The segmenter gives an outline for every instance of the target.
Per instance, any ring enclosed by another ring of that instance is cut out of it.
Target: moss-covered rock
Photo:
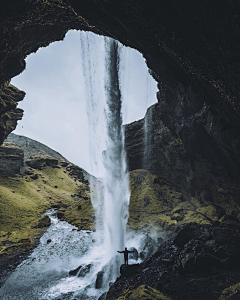
[[[211,224],[221,219],[226,213],[225,208],[216,204],[209,200],[190,197],[183,192],[182,190],[153,173],[146,170],[135,170],[129,173],[131,195],[129,209],[129,216],[128,225],[132,228],[143,231],[150,231],[153,229],[160,232],[163,231],[172,231],[179,225],[193,222],[203,224]]]
[[[50,216],[44,215],[46,216],[42,217],[38,224],[39,225],[37,225],[33,227],[40,228],[49,227],[51,223],[51,221],[49,217]]]
[[[222,295],[221,296],[218,300],[228,300],[239,299],[240,297],[240,283],[236,283],[238,284],[235,284],[227,288],[222,291]]]
[[[50,219],[46,216],[42,218],[41,217],[45,210],[53,207],[59,209],[59,212],[63,211],[62,219],[79,227],[79,229],[90,229],[94,228],[93,210],[91,205],[89,193],[86,189],[86,185],[74,177],[70,176],[65,167],[56,168],[51,166],[47,166],[40,170],[31,170],[30,175],[20,175],[9,178],[0,177],[0,266],[7,266],[9,260],[15,260],[21,255],[32,249],[43,232],[47,229],[50,224]],[[77,201],[72,198],[72,194],[79,194],[80,190],[84,196],[88,195],[89,200],[80,197]],[[32,179],[35,174],[39,175]],[[81,205],[81,209],[77,208]]]
[[[142,285],[135,289],[131,289],[133,288],[131,286],[123,291],[121,296],[115,300],[133,300],[137,299],[142,300],[172,300],[168,297],[167,297],[164,295],[159,291],[158,290],[146,285]]]

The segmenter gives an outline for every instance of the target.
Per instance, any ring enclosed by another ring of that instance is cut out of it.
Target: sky
[[[20,89],[26,92],[25,99],[17,105],[24,110],[24,115],[22,120],[18,122],[18,126],[14,132],[19,135],[23,135],[38,141],[48,146],[57,151],[74,164],[76,164],[92,174],[95,174],[92,168],[89,147],[89,128],[87,110],[87,99],[82,58],[80,32],[75,30],[70,30],[66,35],[65,39],[51,44],[45,48],[40,48],[37,52],[30,55],[26,58],[26,68],[20,75],[13,78],[11,83]],[[156,96],[157,88],[156,83],[153,78],[149,75],[144,59],[140,53],[130,48],[124,47],[122,53],[123,60],[121,70],[123,93],[123,105],[124,109],[123,118],[124,123],[129,123],[143,118],[148,107],[157,101]],[[82,38],[85,38],[87,34],[95,35],[92,33],[81,33]],[[98,39],[103,39],[103,37],[97,36],[93,38],[98,42]],[[105,55],[101,53],[102,49],[99,49],[99,55]],[[100,78],[105,75],[99,74]]]

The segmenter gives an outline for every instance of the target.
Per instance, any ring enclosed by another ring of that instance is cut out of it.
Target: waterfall
[[[93,175],[97,177],[103,177],[104,171],[102,156],[103,151],[105,151],[107,143],[107,127],[105,113],[106,106],[105,87],[105,59],[104,61],[105,53],[105,47],[104,38],[89,32],[80,32],[81,51],[82,69],[84,82],[82,83],[85,90],[85,99],[83,99],[87,104],[88,128],[89,141],[90,163]],[[101,243],[103,238],[102,230],[103,222],[102,218],[103,210],[103,203],[104,201],[102,181],[94,182],[90,179],[91,197],[91,201],[95,211],[96,229],[98,233],[98,242]]]
[[[104,154],[105,176],[105,184],[106,186],[104,198],[105,224],[105,244],[109,249],[109,253],[112,257],[118,250],[123,249],[125,244],[125,237],[126,225],[128,217],[128,210],[129,198],[130,196],[128,179],[126,173],[126,161],[124,145],[124,133],[122,123],[122,101],[119,80],[119,43],[111,39],[106,39],[106,86],[107,104],[108,110],[106,114],[107,118],[107,125],[108,139],[107,150]]]
[[[123,255],[116,252],[130,246],[140,250],[145,239],[144,234],[128,231],[126,235],[126,226],[128,219],[128,207],[130,196],[124,145],[125,134],[123,124],[142,117],[147,105],[149,107],[148,99],[152,100],[151,96],[145,96],[146,87],[145,83],[146,69],[141,55],[137,52],[138,58],[134,57],[132,50],[109,38],[101,37],[89,32],[80,32],[82,73],[78,84],[81,88],[81,100],[87,104],[88,128],[86,132],[90,139],[89,149],[91,160],[91,172],[98,180],[90,179],[91,199],[95,211],[96,223],[96,231],[77,231],[75,227],[57,219],[50,210],[48,214],[53,222],[41,239],[39,246],[35,248],[30,256],[9,277],[0,291],[0,298],[4,300],[28,300],[37,299],[42,300],[65,299],[97,299],[109,289],[109,283],[115,281],[120,272],[120,266],[123,261]],[[69,271],[76,268],[80,270],[75,276],[70,276]],[[147,95],[154,94],[153,88],[149,85]],[[130,264],[137,260],[129,260]],[[47,243],[48,238],[53,242]],[[140,57],[142,65],[140,67]],[[144,72],[140,69],[144,67]]]
[[[128,218],[128,207],[130,195],[124,146],[124,138],[122,108],[122,100],[120,86],[119,70],[120,56],[120,44],[115,40],[108,38],[101,38],[90,33],[81,33],[82,57],[86,89],[86,96],[88,103],[89,131],[91,146],[90,144],[92,162],[98,173],[103,173],[102,185],[91,184],[91,197],[96,216],[96,229],[98,233],[98,243],[103,249],[102,265],[107,264],[104,268],[104,281],[103,285],[107,288],[110,281],[115,280],[119,273],[122,257],[116,254],[118,250],[123,250],[125,245],[125,240],[126,226]],[[99,52],[99,49],[104,49],[105,55]],[[103,64],[105,68],[103,73]]]

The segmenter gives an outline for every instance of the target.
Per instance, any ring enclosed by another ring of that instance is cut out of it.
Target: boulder
[[[79,267],[73,270],[71,270],[69,271],[69,275],[74,276],[76,276],[79,271],[82,267],[83,266],[79,266]]]
[[[62,219],[64,215],[63,212],[57,212],[57,218],[61,220]]]
[[[35,226],[32,227],[34,228],[40,228],[49,227],[51,223],[51,221],[49,217],[50,216],[44,215],[46,216],[42,217],[38,224]]]
[[[82,266],[80,271],[78,275],[78,277],[83,277],[88,273],[89,273],[92,267],[92,264],[87,264],[89,265]]]
[[[37,174],[35,174],[29,177],[34,180],[38,179],[39,175]]]
[[[180,230],[177,234],[174,239],[174,243],[179,247],[182,247],[190,241],[194,236],[194,235],[190,227],[185,227],[181,229]]]
[[[103,270],[102,270],[98,272],[97,275],[96,281],[95,284],[95,288],[98,289],[102,288],[103,282],[103,278],[104,274]]]

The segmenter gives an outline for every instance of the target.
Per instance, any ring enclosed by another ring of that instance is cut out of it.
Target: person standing
[[[133,253],[134,251],[127,250],[127,247],[125,247],[125,250],[121,251],[116,251],[119,253],[124,253],[124,257],[125,265],[128,265],[128,255],[129,253]]]

